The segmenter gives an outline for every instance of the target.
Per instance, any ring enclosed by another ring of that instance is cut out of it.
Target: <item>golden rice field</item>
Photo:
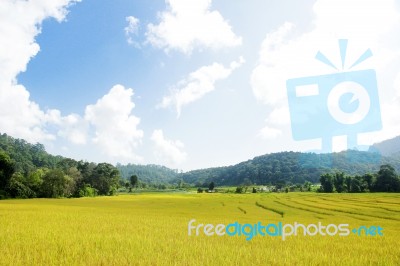
[[[0,265],[6,265],[400,265],[400,194],[328,194],[306,193],[258,194],[169,194],[141,194],[91,198],[61,199],[0,200]],[[308,236],[300,235],[287,237],[284,242],[281,237],[263,236],[259,235],[248,241],[242,236],[205,236],[205,234],[188,236],[188,221],[196,218],[196,224],[227,224],[235,222],[243,223],[292,223],[297,222],[307,224],[335,224],[348,223],[350,228],[362,226],[382,226],[384,236],[359,236],[352,233],[347,236]]]

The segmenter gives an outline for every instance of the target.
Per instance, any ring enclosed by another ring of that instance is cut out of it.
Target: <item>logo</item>
[[[188,224],[188,236],[197,236],[201,235],[210,236],[222,236],[226,235],[232,237],[234,236],[243,237],[248,241],[257,236],[264,237],[280,237],[284,242],[288,237],[301,235],[308,236],[314,236],[318,235],[323,236],[333,236],[337,235],[342,237],[349,236],[351,233],[358,236],[383,236],[383,228],[380,226],[361,226],[350,230],[349,224],[333,224],[323,225],[320,221],[316,224],[311,224],[305,225],[297,222],[284,224],[282,222],[266,224],[262,222],[251,224],[248,223],[242,224],[236,221],[227,225],[223,224],[219,224],[215,225],[211,224],[201,224],[203,223],[196,224],[196,219],[191,219]]]
[[[315,58],[325,64],[339,71],[338,73],[289,79],[286,83],[293,139],[298,140],[322,139],[322,152],[332,152],[332,138],[336,136],[347,136],[347,149],[354,149],[358,147],[357,134],[380,130],[382,125],[376,76],[375,70],[370,69],[355,71],[349,71],[354,67],[365,61],[373,55],[369,48],[353,63],[344,72],[346,64],[346,54],[348,41],[342,39],[338,42],[341,56],[342,68],[340,71],[323,53],[318,52]]]

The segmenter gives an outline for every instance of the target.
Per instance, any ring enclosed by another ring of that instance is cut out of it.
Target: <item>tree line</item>
[[[79,161],[59,156],[54,156],[47,153],[42,144],[30,144],[23,140],[13,138],[4,134],[0,134],[0,198],[27,198],[44,197],[48,198],[63,197],[77,197],[101,195],[111,195],[115,194],[118,188],[120,179],[120,174],[117,168],[110,164],[106,163],[95,163],[83,161]]]
[[[318,192],[324,192],[329,193],[336,192],[340,193],[347,192],[353,193],[368,192],[400,192],[400,177],[396,173],[395,169],[389,164],[384,164],[386,165],[381,165],[379,170],[377,173],[373,174],[368,173],[363,175],[353,175],[355,176],[346,175],[342,172],[330,173],[326,173],[320,176],[320,180],[321,186]]]
[[[352,176],[359,175],[370,172],[375,172],[379,170],[380,165],[389,164],[399,171],[400,169],[400,157],[385,157],[373,152],[350,150],[337,153],[321,154],[293,152],[283,152],[275,153],[259,156],[247,161],[231,166],[195,170],[179,174],[178,178],[181,178],[184,182],[196,187],[214,182],[220,186],[265,185],[287,186],[289,184],[302,184],[308,181],[312,183],[318,183],[321,175],[325,173],[330,173],[340,171]]]

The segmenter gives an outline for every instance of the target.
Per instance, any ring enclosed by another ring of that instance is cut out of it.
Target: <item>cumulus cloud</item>
[[[177,140],[170,140],[164,137],[163,131],[159,129],[153,131],[151,138],[155,145],[156,149],[155,154],[162,162],[170,165],[175,166],[180,164],[186,160],[187,156],[186,152],[184,152],[184,145],[181,141]]]
[[[43,110],[34,102],[30,100],[30,95],[25,87],[17,83],[16,77],[19,73],[24,72],[29,61],[33,57],[38,53],[40,49],[39,45],[35,42],[35,38],[41,31],[41,23],[47,18],[54,18],[60,22],[64,20],[67,13],[68,6],[79,0],[30,1],[20,1],[4,0],[0,2],[0,110],[0,131],[25,139],[31,142],[53,140],[55,135],[47,131],[45,127],[47,123],[48,114],[51,110]]]
[[[131,45],[132,45],[138,48],[140,47],[140,44],[136,41],[134,39],[138,34],[140,21],[139,19],[133,16],[129,16],[125,18],[128,23],[128,25],[124,28],[126,39],[127,37],[127,42]]]
[[[41,23],[48,18],[53,18],[61,22],[66,18],[68,6],[80,0],[27,1],[17,0],[2,0],[0,6],[0,131],[16,137],[25,139],[30,142],[43,142],[49,144],[54,144],[58,137],[68,140],[68,144],[75,144],[93,150],[98,150],[104,154],[103,158],[108,158],[114,162],[140,161],[140,157],[136,155],[135,149],[143,136],[143,131],[137,128],[140,119],[130,113],[135,106],[132,100],[133,89],[126,89],[120,85],[115,86],[104,96],[92,105],[88,105],[83,116],[76,114],[62,115],[58,109],[48,109],[44,110],[37,104],[31,100],[28,90],[22,85],[18,84],[16,77],[20,73],[25,71],[28,63],[41,49],[34,39],[41,32]],[[132,17],[128,18],[129,25],[126,30],[127,34],[134,34],[139,22]]]
[[[87,139],[88,129],[89,125],[87,121],[83,119],[80,115],[76,114],[70,114],[66,116],[62,116],[60,110],[49,110],[46,114],[46,120],[49,124],[57,126],[58,130],[57,135],[61,137],[66,139],[73,144],[83,145],[87,143]]]
[[[366,1],[352,0],[331,1],[327,0],[317,0],[313,8],[314,12],[313,27],[310,31],[302,32],[292,23],[286,22],[274,31],[267,34],[261,46],[258,65],[254,69],[251,76],[251,84],[253,92],[257,99],[268,106],[270,113],[266,120],[266,124],[259,134],[269,138],[277,138],[282,135],[276,133],[280,131],[285,132],[290,131],[290,119],[288,119],[288,107],[286,91],[286,79],[336,73],[342,70],[341,59],[337,39],[348,39],[347,55],[344,67],[344,71],[348,70],[350,66],[366,49],[370,48],[374,56],[351,70],[376,69],[377,75],[383,124],[383,130],[366,137],[369,143],[398,135],[400,128],[392,114],[400,112],[399,96],[396,77],[400,72],[400,41],[395,33],[400,30],[400,12],[394,0],[370,0]],[[314,59],[318,50],[324,53],[338,69],[338,71]]]
[[[167,6],[167,10],[159,14],[160,23],[156,25],[150,23],[147,28],[147,41],[154,46],[163,49],[168,52],[170,50],[178,50],[189,55],[195,47],[203,47],[216,49],[241,45],[242,41],[241,37],[236,36],[228,22],[222,16],[217,10],[210,11],[211,0],[186,1],[187,0],[166,0]]]
[[[133,89],[126,89],[121,85],[115,85],[110,91],[93,105],[87,105],[84,118],[95,129],[95,136],[92,140],[101,150],[105,155],[121,162],[137,161],[142,159],[136,153],[136,148],[140,143],[143,136],[143,131],[137,128],[140,122],[139,118],[131,114],[132,110],[135,106],[131,98],[133,97]]]
[[[173,88],[168,96],[163,97],[162,101],[157,107],[164,108],[174,106],[177,112],[177,116],[179,117],[181,113],[182,107],[190,103],[198,100],[214,90],[216,81],[226,79],[233,71],[244,63],[244,60],[241,56],[238,61],[233,61],[228,68],[221,64],[217,63],[202,67],[195,71],[189,74],[188,78],[181,81]]]

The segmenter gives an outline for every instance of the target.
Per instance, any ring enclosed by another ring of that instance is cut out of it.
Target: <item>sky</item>
[[[111,163],[158,164],[185,171],[202,168],[235,164],[263,154],[284,151],[317,151],[322,149],[322,138],[298,140],[294,138],[286,82],[290,79],[373,69],[376,73],[379,106],[372,107],[379,112],[382,126],[369,132],[356,132],[357,145],[367,145],[400,135],[400,4],[394,0],[303,0],[299,1],[279,0],[224,1],[220,0],[154,0],[150,1],[132,0],[1,0],[0,5],[0,132],[35,143],[43,143],[48,152],[80,160]],[[332,138],[333,151],[346,149],[347,137],[343,133]],[[345,64],[341,65],[342,59],[338,43],[339,39],[348,40]],[[350,63],[356,61],[368,48],[372,52],[370,57],[350,70]],[[319,50],[337,69],[314,58]]]

